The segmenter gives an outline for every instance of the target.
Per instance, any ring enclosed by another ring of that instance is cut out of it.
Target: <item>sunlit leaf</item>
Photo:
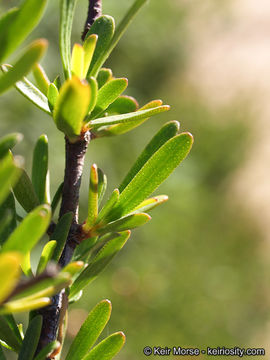
[[[106,216],[110,213],[112,209],[117,203],[119,199],[119,195],[120,193],[118,189],[115,189],[112,193],[110,197],[104,205],[100,212],[99,212],[96,223],[99,223],[103,219],[105,223]]]
[[[1,280],[0,295],[0,303],[2,303],[10,294],[14,288],[18,281],[20,276],[21,271],[20,269],[21,257],[19,253],[15,252],[10,252],[0,255],[0,276]]]
[[[70,263],[63,268],[61,272],[63,273],[67,273],[71,276],[73,277],[75,275],[79,272],[81,271],[84,266],[84,262],[80,261],[75,261]]]
[[[102,332],[106,325],[109,320],[111,313],[111,304],[109,300],[103,300],[95,306],[95,307],[89,314],[72,343],[66,358],[66,360],[75,360],[82,359],[87,354],[98,338]]]
[[[25,170],[21,169],[21,175],[18,181],[17,182],[13,187],[13,191],[15,196],[17,200],[20,204],[26,211],[27,212],[29,212],[39,205],[40,203],[32,183],[30,179]]]
[[[47,95],[49,84],[50,86],[50,81],[44,69],[40,64],[36,64],[33,68],[33,74],[36,81],[38,87],[41,92],[45,95]]]
[[[18,360],[32,360],[35,354],[37,347],[41,331],[42,325],[42,315],[38,315],[32,319],[29,324],[24,338],[20,352],[18,358]]]
[[[107,185],[107,178],[106,176],[100,168],[98,168],[98,203],[100,204],[106,191]]]
[[[92,34],[86,38],[83,44],[84,54],[84,61],[83,78],[86,78],[88,71],[90,65],[92,60],[96,45],[98,38],[99,37],[95,34]]]
[[[6,155],[9,150],[13,148],[16,144],[22,140],[23,136],[22,134],[18,133],[11,133],[13,134],[8,134],[0,138],[0,159],[5,155]]]
[[[0,307],[0,315],[12,313],[26,312],[32,310],[38,309],[49,305],[51,302],[50,298],[44,297],[45,298],[41,298],[27,301],[29,300],[24,301],[24,299],[16,301],[8,302],[4,304]]]
[[[31,266],[31,257],[30,250],[23,258],[21,262],[21,267],[23,271],[26,276],[31,277],[33,276],[33,274]]]
[[[70,297],[72,297],[81,290],[88,284],[92,282],[122,248],[128,239],[130,235],[130,231],[126,231],[120,234],[115,234],[115,238],[107,242],[98,253],[91,263],[87,266],[75,281],[71,287],[70,292]]]
[[[98,213],[98,169],[95,163],[91,166],[90,175],[89,187],[88,204],[88,208],[87,217],[84,225],[83,226],[86,230],[91,228],[91,227],[94,223],[97,217]]]
[[[96,79],[92,77],[88,78],[88,80],[91,92],[90,100],[87,113],[89,113],[88,114],[92,112],[96,105],[97,100],[98,96],[98,85]]]
[[[121,95],[123,96],[119,96],[107,109],[106,112],[108,112],[108,114],[123,114],[136,111],[137,109],[138,111],[138,104],[136,100],[132,97],[131,96]]]
[[[45,244],[45,245],[42,251],[41,255],[37,268],[37,274],[38,274],[42,273],[45,269],[48,263],[51,259],[55,249],[57,242],[54,240],[52,240]]]
[[[137,212],[147,212],[153,209],[159,205],[162,204],[168,200],[168,196],[166,195],[159,195],[145,200],[132,211]]]
[[[54,83],[50,83],[52,84],[49,84],[47,95],[48,101],[48,105],[51,111],[53,111],[54,108],[58,97],[59,93],[58,89]]]
[[[71,212],[64,214],[59,221],[51,237],[52,239],[56,240],[57,244],[52,257],[51,259],[56,262],[58,262],[60,258],[62,252],[64,248],[65,244],[73,218],[73,214],[74,213]]]
[[[82,46],[82,45],[75,43],[77,44],[74,44],[71,57],[71,66],[70,64],[71,70],[71,74],[76,76],[80,79],[83,79],[84,67],[84,50]]]
[[[112,79],[112,70],[108,68],[101,68],[98,73],[97,80],[98,84],[98,88],[100,88],[108,82],[108,81]]]

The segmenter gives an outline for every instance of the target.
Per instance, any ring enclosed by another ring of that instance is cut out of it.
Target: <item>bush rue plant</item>
[[[13,155],[12,149],[22,138],[21,134],[9,134],[0,139],[0,216],[0,240],[1,244],[0,265],[1,286],[0,291],[0,345],[16,353],[19,360],[60,359],[65,336],[68,305],[79,300],[83,293],[83,289],[93,281],[125,244],[130,236],[131,230],[148,222],[151,218],[148,212],[169,199],[166,195],[150,197],[156,189],[186,157],[192,147],[193,139],[189,133],[179,133],[179,123],[175,121],[168,122],[152,138],[120,184],[109,196],[105,195],[107,183],[106,175],[96,164],[92,164],[90,173],[87,217],[83,223],[78,223],[79,193],[85,155],[89,144],[96,139],[120,135],[130,131],[142,124],[151,117],[170,109],[159,100],[154,100],[141,107],[134,98],[123,94],[128,84],[127,78],[115,78],[111,69],[102,67],[129,24],[146,0],[136,0],[116,28],[113,17],[101,14],[101,1],[90,0],[87,19],[82,36],[82,44],[76,42],[71,49],[71,36],[73,16],[76,0],[60,0],[60,48],[64,77],[59,76],[52,81],[38,62],[47,47],[47,41],[42,39],[34,41],[13,65],[1,64],[0,93],[6,92],[12,85],[27,99],[53,119],[57,130],[65,135],[65,171],[63,181],[51,200],[49,181],[48,150],[48,140],[46,135],[40,135],[34,149],[31,177],[23,168],[23,158]],[[110,318],[112,304],[107,300],[103,300],[91,311],[67,352],[66,360],[110,360],[121,350],[126,338],[122,332],[113,333],[95,346],[96,342]],[[25,0],[20,7],[11,9],[0,17],[0,58],[2,63],[23,41],[38,22],[47,1]],[[43,236],[48,240],[43,249],[36,270],[31,266],[30,257],[32,249]],[[25,332],[16,321],[14,314],[29,311],[29,323]],[[25,211],[25,217],[18,216],[16,209],[18,203]],[[24,76],[32,71],[35,81],[35,85]],[[0,360],[5,359],[5,354],[0,346]],[[61,208],[57,216],[58,203]]]

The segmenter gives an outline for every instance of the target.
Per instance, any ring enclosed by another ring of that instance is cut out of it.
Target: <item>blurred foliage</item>
[[[100,139],[90,145],[86,161],[86,172],[81,193],[86,194],[90,164],[94,161],[107,173],[111,189],[117,185],[142,148],[165,120],[180,119],[182,128],[191,130],[195,139],[193,150],[188,160],[169,179],[158,192],[171,195],[168,203],[156,211],[155,221],[136,231],[128,245],[102,276],[87,289],[87,294],[71,309],[69,334],[84,320],[84,311],[76,308],[89,310],[102,298],[110,298],[114,307],[108,332],[124,329],[128,343],[118,358],[134,360],[143,358],[142,350],[145,345],[174,346],[247,346],[253,343],[254,339],[264,331],[269,313],[269,301],[265,295],[268,284],[267,267],[260,256],[262,237],[254,221],[242,205],[235,201],[231,192],[231,180],[245,159],[252,137],[247,104],[238,102],[221,109],[213,109],[200,99],[195,90],[186,83],[184,75],[189,61],[190,41],[187,24],[188,16],[195,8],[186,1],[152,1],[143,10],[115,50],[109,64],[116,76],[129,76],[129,95],[135,96],[143,103],[159,96],[173,105],[171,112],[160,116],[121,138],[108,138],[104,148],[104,140]],[[2,134],[18,131],[26,135],[23,141],[15,150],[26,157],[26,169],[30,168],[31,160],[27,154],[32,152],[37,137],[42,133],[47,133],[50,141],[50,169],[58,169],[51,177],[51,188],[53,193],[61,181],[63,170],[64,141],[60,133],[54,131],[54,125],[49,117],[32,107],[18,94],[13,90],[1,97],[0,130]],[[58,25],[57,2],[51,2],[39,28],[33,33],[33,37],[44,36],[50,40],[48,54],[43,61],[47,63],[48,73],[52,80],[59,70],[55,68],[58,42],[56,29]],[[131,1],[121,0],[116,1],[104,0],[104,13],[109,13],[119,20]],[[85,20],[86,1],[79,1],[73,36],[77,42]],[[87,205],[87,196],[82,194],[81,213],[85,217]]]

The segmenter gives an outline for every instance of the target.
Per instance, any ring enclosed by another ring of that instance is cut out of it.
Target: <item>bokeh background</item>
[[[269,160],[270,156],[269,98],[270,92],[270,5],[268,0],[255,1],[251,0],[151,0],[139,14],[106,65],[112,68],[115,76],[130,78],[127,94],[136,97],[141,105],[159,97],[172,106],[170,112],[152,119],[131,133],[119,137],[92,141],[88,152],[81,193],[80,219],[85,217],[87,202],[87,185],[90,165],[94,162],[107,174],[109,182],[108,194],[117,186],[144,146],[167,120],[180,120],[182,129],[191,131],[196,139],[189,157],[158,190],[156,194],[169,194],[169,202],[153,211],[153,221],[141,229],[134,231],[130,240],[120,254],[98,279],[88,287],[82,299],[70,308],[67,343],[71,341],[91,308],[103,298],[111,299],[113,306],[112,318],[103,335],[122,329],[127,336],[127,343],[117,359],[143,360],[142,348],[147,345],[194,347],[218,346],[265,347],[269,356],[270,320],[270,210]],[[51,192],[55,192],[63,176],[64,166],[64,140],[62,134],[57,131],[51,119],[32,106],[14,89],[0,98],[0,135],[15,131],[24,133],[24,141],[16,147],[16,153],[24,155],[27,169],[31,170],[32,151],[39,134],[45,133],[49,136],[50,152]],[[44,37],[49,39],[49,49],[42,63],[51,79],[61,72],[58,44],[58,1],[50,1],[43,20],[30,38]],[[103,0],[103,13],[113,15],[118,22],[133,0]],[[73,40],[78,42],[84,24],[87,1],[79,0],[74,25]],[[14,5],[19,2],[2,0],[0,10]],[[36,254],[40,253],[41,247],[37,247]],[[18,320],[27,321],[22,315]]]

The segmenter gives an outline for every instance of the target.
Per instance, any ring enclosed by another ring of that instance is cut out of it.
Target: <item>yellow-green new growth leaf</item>
[[[98,39],[98,35],[94,34],[88,36],[84,42],[83,44],[84,54],[84,63],[83,74],[83,78],[86,78],[88,71],[90,65],[92,60],[96,45]]]
[[[55,106],[59,93],[58,89],[54,83],[50,83],[48,88],[47,95],[48,101],[48,105],[52,113]]]
[[[70,294],[70,298],[74,297],[74,296],[88,284],[94,280],[98,275],[107,265],[113,258],[122,248],[128,239],[130,235],[130,231],[126,231],[119,234],[115,234],[115,238],[112,239],[106,243],[98,253],[91,263],[86,267],[75,281],[71,287]]]
[[[77,138],[80,134],[82,129],[83,123],[84,118],[87,113],[90,99],[90,89],[89,85],[85,82],[79,81],[81,80],[74,76],[72,78],[67,80],[63,85],[60,90],[59,95],[56,102],[54,110],[54,119],[58,129],[65,133],[69,137],[71,141]]]
[[[95,107],[97,102],[98,92],[98,87],[97,80],[95,78],[91,77],[87,79],[90,87],[91,93],[90,100],[87,113],[90,114],[93,110]]]
[[[66,360],[75,360],[82,359],[90,350],[102,332],[110,318],[111,312],[111,302],[108,300],[103,300],[94,307],[81,327],[78,333],[72,343],[66,358]]]
[[[40,64],[36,64],[33,69],[33,74],[36,81],[37,85],[41,92],[45,95],[47,95],[48,89],[50,84],[50,80],[49,80],[47,75],[44,69]]]
[[[83,79],[84,65],[84,50],[82,46],[81,45],[76,43],[77,44],[74,44],[71,57],[71,74],[76,76],[80,79]]]
[[[51,240],[46,244],[45,245],[42,251],[40,259],[38,265],[37,270],[37,274],[38,274],[42,273],[45,269],[48,263],[51,259],[55,249],[57,243],[55,240]]]
[[[97,345],[91,350],[89,354],[84,357],[83,360],[110,360],[116,356],[122,348],[125,342],[125,336],[123,332],[119,332],[111,335],[105,339]]]
[[[51,302],[50,298],[45,297],[43,298],[28,300],[28,298],[25,302],[25,299],[15,301],[11,301],[4,304],[0,307],[0,315],[3,315],[13,313],[26,312],[32,310],[38,309],[49,305]]]
[[[164,202],[168,201],[168,196],[166,195],[160,195],[144,200],[142,203],[135,208],[134,208],[133,212],[147,212],[153,209],[159,205],[163,204]]]
[[[20,264],[22,259],[21,255],[17,252],[9,252],[0,255],[0,276],[1,280],[0,295],[0,304],[8,297],[16,285],[19,279],[21,271],[20,268]]]
[[[188,154],[193,144],[193,138],[191,134],[187,133],[183,133],[176,136],[169,140],[155,152],[152,156],[144,165],[136,175],[124,189],[120,194],[119,200],[109,216],[109,220],[115,220],[127,214],[137,206],[155,190],[173,171]]]
[[[51,211],[49,205],[40,205],[27,215],[21,223],[10,236],[3,246],[2,250],[3,252],[16,251],[20,252],[22,255],[26,255],[35,245],[41,238],[46,231],[50,221],[51,215]]]

